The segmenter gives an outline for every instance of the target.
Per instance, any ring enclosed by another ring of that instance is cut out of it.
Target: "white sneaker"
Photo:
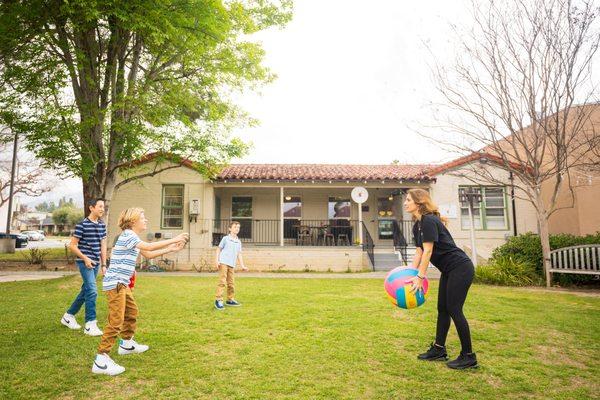
[[[145,352],[149,349],[149,345],[138,344],[132,337],[130,340],[120,339],[119,343],[118,354],[123,355],[141,353]]]
[[[65,313],[61,319],[61,324],[69,328],[70,329],[76,330],[81,329],[81,327],[77,322],[74,316],[70,314],[66,313]]]
[[[125,371],[125,368],[117,364],[106,354],[97,354],[92,367],[92,372],[96,374],[104,374],[113,376],[120,374]]]
[[[86,322],[84,332],[86,335],[95,336],[99,336],[103,335],[103,332],[98,328],[96,319],[92,321],[90,321]]]

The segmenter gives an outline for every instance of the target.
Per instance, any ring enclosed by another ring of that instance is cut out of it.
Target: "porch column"
[[[359,239],[359,244],[362,245],[363,243],[363,231],[362,212],[362,203],[358,203],[358,213],[359,223],[358,221],[359,227],[358,225],[359,236],[358,241]]]
[[[280,239],[280,246],[284,246],[284,190],[283,186],[281,187],[280,188],[280,230],[279,232],[280,236],[279,241]]]

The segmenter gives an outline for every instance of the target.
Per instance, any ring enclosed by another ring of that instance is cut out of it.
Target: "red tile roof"
[[[467,155],[451,161],[440,165],[433,166],[427,171],[428,175],[435,176],[450,170],[475,161],[484,160],[500,166],[506,165],[504,161],[501,157],[487,153],[474,153]],[[514,170],[520,170],[525,171],[524,167],[516,163],[508,161],[509,165]]]
[[[331,180],[337,181],[344,180],[350,180],[354,181],[361,180],[373,181],[388,180],[428,180],[432,179],[425,173],[433,166],[428,164],[418,165],[366,165],[344,164],[340,165],[328,164],[232,164],[221,171],[215,180],[296,180],[307,181],[314,180],[318,181]]]
[[[359,164],[232,164],[224,168],[213,180],[218,181],[260,180],[305,181],[343,181],[347,180],[352,181],[411,180],[419,180],[428,181],[435,180],[435,176],[455,168],[477,160],[483,157],[494,163],[502,165],[502,161],[499,157],[484,153],[474,153],[443,164],[385,164],[381,165]],[[127,165],[139,165],[156,159],[160,153],[151,153],[138,160]],[[184,166],[195,169],[192,161],[183,159],[174,161],[179,162]],[[511,163],[512,168],[518,168],[518,166]],[[170,156],[162,154],[167,158]]]

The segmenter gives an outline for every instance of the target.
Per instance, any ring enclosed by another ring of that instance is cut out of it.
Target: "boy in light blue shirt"
[[[242,250],[242,245],[238,235],[240,228],[240,222],[234,221],[229,224],[229,234],[223,237],[217,249],[216,256],[216,262],[219,273],[219,281],[216,294],[215,307],[218,310],[223,310],[225,305],[230,306],[240,306],[241,304],[234,299],[235,288],[234,285],[234,272],[237,260],[239,260],[242,270],[246,271],[247,269],[244,264],[241,252]],[[227,301],[223,303],[223,292],[227,285]]]

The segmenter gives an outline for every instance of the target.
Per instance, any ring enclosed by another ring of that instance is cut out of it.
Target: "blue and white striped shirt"
[[[109,267],[103,279],[103,291],[108,291],[116,288],[119,283],[128,286],[131,278],[135,271],[136,261],[140,251],[136,247],[141,241],[137,234],[129,229],[125,229],[119,236],[112,250]]]
[[[79,239],[78,245],[78,249],[86,256],[97,263],[100,263],[101,247],[101,241],[107,237],[106,226],[100,219],[97,223],[92,221],[88,218],[84,218],[80,223],[76,225],[74,234],[73,236]]]

